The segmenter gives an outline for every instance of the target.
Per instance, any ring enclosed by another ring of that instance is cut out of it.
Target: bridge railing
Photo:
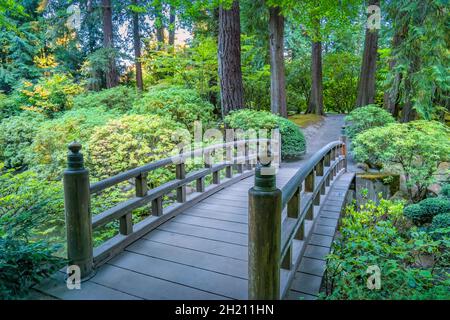
[[[174,216],[221,189],[253,174],[253,170],[259,152],[263,152],[260,147],[265,145],[264,150],[268,150],[268,144],[275,143],[275,149],[272,145],[272,156],[281,158],[279,135],[271,139],[249,139],[227,142],[184,153],[153,162],[92,184],[89,183],[89,172],[85,168],[80,144],[74,142],[69,146],[68,167],[64,174],[64,189],[66,220],[68,261],[70,265],[77,265],[80,269],[82,278],[88,278],[92,273],[94,268],[104,263],[122,251],[125,247]],[[92,217],[90,196],[129,180],[134,180],[135,186],[135,197],[120,203]],[[119,220],[119,234],[93,249],[92,230],[115,220]],[[148,186],[148,176],[150,172],[160,168],[165,168],[175,165],[175,173],[176,179],[151,189]],[[151,203],[151,216],[133,225],[132,216],[132,211]],[[204,164],[202,169],[190,172],[186,172],[186,159],[203,158],[199,160]],[[163,197],[176,190],[176,203],[163,207]],[[189,195],[185,192],[187,185],[195,182],[195,192]],[[210,159],[221,153],[224,160],[219,163],[215,163]],[[205,180],[208,175],[212,175],[212,184],[206,188]],[[225,179],[221,179],[221,173],[225,169]]]
[[[279,299],[286,293],[281,291],[281,282],[290,283],[306,246],[305,244],[312,233],[314,214],[314,206],[320,205],[321,195],[325,195],[326,189],[337,175],[346,170],[347,156],[346,152],[345,137],[340,141],[332,142],[313,155],[280,190],[276,186],[276,179],[275,174],[261,174],[262,167],[257,167],[255,178],[255,186],[249,190],[249,299]],[[282,219],[284,209],[286,212],[286,218]],[[288,286],[284,286],[284,291]]]

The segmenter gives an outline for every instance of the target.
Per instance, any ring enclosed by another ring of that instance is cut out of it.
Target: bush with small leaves
[[[136,167],[138,167],[156,160],[171,156],[170,152],[174,150],[177,144],[172,138],[175,131],[179,129],[185,129],[182,125],[166,117],[161,117],[157,115],[129,115],[110,121],[105,125],[95,129],[88,142],[89,148],[89,155],[86,159],[92,175],[98,179],[102,179]],[[158,172],[152,172],[151,181],[165,181],[166,173],[162,173],[158,178]]]
[[[20,168],[28,164],[27,156],[30,151],[30,147],[41,124],[44,122],[45,118],[41,115],[26,111],[28,112],[23,112],[19,115],[3,119],[0,123],[0,160],[4,161],[6,168]]]
[[[450,211],[448,212],[439,214],[433,217],[433,219],[429,229],[432,234],[433,238],[435,238],[450,237]]]
[[[181,87],[171,87],[157,86],[152,88],[146,93],[144,93],[141,99],[137,100],[134,106],[134,111],[140,114],[156,114],[162,116],[169,116],[174,120],[185,125],[187,128],[192,129],[195,121],[199,121],[205,126],[212,123],[214,119],[213,114],[213,105],[206,101],[194,90]]]
[[[390,123],[394,123],[395,121],[391,114],[382,108],[375,105],[369,105],[367,106],[358,108],[352,111],[345,119],[345,121],[350,124],[346,128],[346,133],[350,138],[354,138],[358,134],[372,128],[385,126]]]
[[[443,213],[450,212],[450,199],[443,197],[435,197],[426,199],[416,204],[410,205],[405,208],[404,212],[405,216],[412,220],[416,225],[422,225],[427,223],[431,223],[432,219],[436,216]]]
[[[245,131],[251,129],[258,131],[260,129],[265,129],[269,131],[276,128],[280,129],[281,141],[281,151],[283,159],[292,159],[300,157],[306,150],[306,140],[301,130],[297,125],[290,121],[266,111],[259,111],[247,109],[232,112],[227,116],[225,117],[224,121],[227,126],[234,129],[241,129]]]
[[[122,113],[131,112],[133,104],[136,101],[137,97],[136,89],[134,88],[123,86],[118,86],[113,88],[107,89],[97,92],[90,92],[78,95],[79,96],[74,97],[74,109],[84,108],[88,109],[97,108],[103,108],[106,110],[111,110],[118,111]]]
[[[440,194],[441,196],[445,197],[450,198],[450,184],[444,184],[442,187]]]

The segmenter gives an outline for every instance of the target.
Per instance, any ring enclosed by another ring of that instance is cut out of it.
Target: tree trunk
[[[140,60],[141,56],[141,42],[139,26],[139,15],[137,12],[133,12],[133,33],[134,49],[135,57],[136,79],[136,84],[137,88],[141,91],[143,90],[143,86],[142,65]],[[138,0],[132,0],[132,4],[136,6],[138,5]]]
[[[281,14],[280,7],[269,8],[269,23],[270,45],[270,55],[271,77],[271,113],[278,114],[283,117],[287,118],[286,86],[284,56],[284,18]]]
[[[360,75],[359,80],[357,100],[356,103],[356,107],[360,107],[368,105],[374,103],[375,99],[376,87],[375,89],[376,81],[376,65],[378,45],[378,29],[372,29],[366,28],[365,43],[362,62]],[[379,0],[370,0],[368,5],[375,5],[379,6]]]
[[[384,98],[384,105],[385,109],[389,112],[396,118],[398,117],[399,113],[399,88],[401,81],[401,73],[396,72],[392,83],[391,84],[389,89],[385,91]],[[393,52],[398,45],[399,45],[400,41],[400,37],[397,33],[393,38],[392,45]],[[394,58],[392,58],[389,63],[389,68],[390,72],[395,72],[394,70],[396,65],[396,62]]]
[[[169,39],[168,37],[169,46],[171,46],[173,47],[175,43],[175,36],[176,28],[175,24],[176,20],[176,10],[174,6],[170,6],[169,23]]]
[[[322,62],[322,42],[313,40],[312,45],[311,68],[311,93],[308,106],[306,113],[314,113],[318,115],[324,115],[323,97]]]
[[[113,32],[112,15],[111,0],[102,0],[103,18],[103,42],[104,48],[110,49],[114,49],[113,40]],[[109,56],[109,65],[108,70],[106,73],[106,87],[110,88],[114,87],[118,85],[118,74],[114,55],[110,51]]]
[[[157,49],[160,50],[162,49],[165,41],[164,28],[163,13],[163,9],[162,4],[160,4],[155,7],[155,21],[156,33],[157,45]]]
[[[226,116],[232,110],[240,109],[244,108],[244,94],[242,78],[241,63],[240,25],[240,17],[239,2],[235,0],[232,5],[231,9],[227,10],[220,6],[219,11],[219,26],[218,49],[219,72],[221,95],[222,116]]]

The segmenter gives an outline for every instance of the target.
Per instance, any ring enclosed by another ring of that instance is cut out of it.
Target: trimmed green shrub
[[[420,225],[431,222],[434,217],[440,214],[450,212],[450,199],[442,197],[436,197],[434,198],[429,198],[422,201],[417,204],[414,204],[406,207],[404,211],[405,216],[412,220],[415,224]]]
[[[437,215],[433,217],[432,221],[431,226],[430,225],[431,230],[435,230],[447,228],[450,228],[450,212],[445,212],[447,213],[442,213]]]
[[[224,121],[227,126],[234,129],[241,129],[245,131],[251,129],[257,130],[262,129],[271,130],[279,127],[281,138],[281,144],[282,159],[291,159],[300,157],[306,150],[306,141],[302,132],[298,126],[292,122],[284,118],[278,116],[266,111],[258,111],[246,109],[231,112],[228,116],[225,117]]]
[[[356,161],[369,163],[373,165],[381,167],[392,172],[405,175],[406,185],[410,198],[413,202],[417,202],[423,199],[426,195],[427,187],[436,181],[435,174],[440,163],[450,160],[450,129],[441,123],[434,121],[413,121],[415,122],[390,124],[384,127],[375,128],[367,130],[357,135],[353,142],[353,151]]]
[[[105,178],[119,173],[171,155],[170,152],[176,148],[176,142],[172,141],[172,134],[178,129],[184,129],[181,124],[175,122],[169,118],[156,115],[129,115],[118,119],[109,121],[106,125],[96,128],[88,141],[89,149],[89,155],[86,159],[88,162],[92,175],[99,179]],[[158,177],[158,172],[154,171],[151,180],[153,182],[164,180],[164,176]]]
[[[102,107],[106,110],[116,110],[125,113],[131,111],[133,104],[137,98],[136,88],[134,88],[123,86],[118,86],[113,88],[104,90],[97,92],[90,92],[78,95],[74,99],[74,109],[84,108],[89,109]]]
[[[35,133],[35,137],[28,154],[29,164],[36,170],[43,174],[46,178],[55,179],[60,177],[66,165],[67,151],[68,144],[73,141],[79,141],[83,146],[83,152],[86,156],[89,151],[89,140],[95,128],[104,125],[109,120],[117,116],[117,113],[109,112],[104,108],[94,108],[84,109],[85,108],[67,111],[60,117],[49,121],[45,121]]]
[[[214,118],[212,113],[214,108],[210,103],[202,99],[200,95],[194,90],[181,87],[167,87],[157,86],[150,89],[150,91],[146,93],[135,103],[134,108],[135,111],[140,114],[156,114],[162,116],[169,116],[174,120],[185,125],[187,128],[192,129],[195,121],[199,121],[206,125],[212,122]]]
[[[27,165],[27,156],[36,133],[45,119],[43,116],[35,113],[27,112],[23,112],[19,115],[3,119],[0,123],[0,160],[3,160],[7,168],[19,168]]]
[[[441,196],[445,197],[450,198],[450,184],[444,184],[442,187],[440,194]]]
[[[372,128],[385,126],[390,123],[394,123],[395,121],[391,114],[382,108],[375,105],[369,105],[364,107],[358,108],[352,111],[344,120],[350,124],[346,128],[346,132],[349,137],[353,139],[358,134]]]

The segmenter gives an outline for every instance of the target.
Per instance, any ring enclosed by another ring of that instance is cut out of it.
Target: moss
[[[299,126],[303,128],[316,124],[322,121],[323,121],[324,117],[319,115],[311,114],[299,114],[291,116],[290,115],[289,120],[290,120]]]
[[[357,174],[358,177],[362,179],[379,182],[383,183],[385,185],[389,185],[390,189],[391,195],[394,195],[398,190],[399,192],[400,182],[400,176],[397,174],[387,173],[378,172],[374,173],[367,173]]]

